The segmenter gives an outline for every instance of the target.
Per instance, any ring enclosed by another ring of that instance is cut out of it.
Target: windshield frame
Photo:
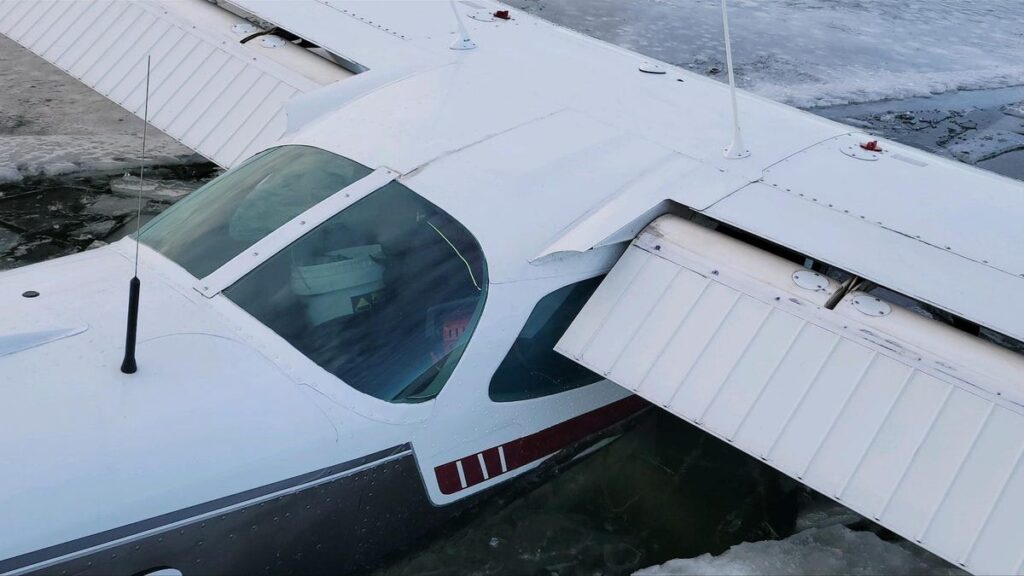
[[[345,187],[291,219],[221,266],[208,275],[196,281],[195,288],[207,298],[213,297],[310,231],[359,200],[367,196],[398,178],[399,173],[387,168],[377,168],[373,172]]]

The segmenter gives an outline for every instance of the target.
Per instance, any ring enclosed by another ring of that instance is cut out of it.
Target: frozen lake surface
[[[961,573],[955,568],[819,496],[807,492],[754,459],[665,415],[651,413],[617,442],[544,485],[531,487],[486,505],[423,548],[380,570],[378,576],[417,574],[651,574]],[[1024,180],[1024,2],[1017,0],[732,0],[730,16],[739,84],[749,90],[898,141]],[[0,36],[0,270],[83,250],[134,230],[132,184],[121,176],[127,170],[137,171],[141,122]],[[512,0],[513,6],[590,35],[709,76],[724,79],[719,0]],[[150,131],[154,186],[145,193],[145,216],[152,216],[213,176],[216,168],[166,137]]]
[[[758,94],[804,108],[930,95],[948,91],[1019,85],[1024,77],[1024,27],[1024,4],[1018,0],[730,0],[730,24],[738,84]],[[553,22],[699,73],[719,75],[724,67],[724,49],[719,0],[510,0],[512,4]]]

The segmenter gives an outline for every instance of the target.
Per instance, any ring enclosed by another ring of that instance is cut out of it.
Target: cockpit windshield
[[[264,262],[227,289],[224,295],[277,333],[313,361],[359,391],[392,402],[419,402],[436,396],[453,371],[471,337],[484,304],[487,285],[486,265],[480,246],[467,229],[443,211],[398,182],[392,182],[346,208]]]
[[[199,279],[206,276],[296,216],[342,189],[371,173],[370,169],[343,157],[314,147],[291,145],[271,149],[257,155],[212,181],[166,211],[143,228],[140,237],[141,241],[175,262]]]

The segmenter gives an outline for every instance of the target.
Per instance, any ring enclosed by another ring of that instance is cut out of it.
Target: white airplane
[[[1020,183],[929,155],[743,92],[731,101],[729,87],[563,29],[488,0],[380,2],[236,0],[0,1],[0,32],[229,170],[146,225],[134,240],[0,274],[5,313],[0,321],[0,574],[342,573],[363,571],[413,543],[502,485],[598,446],[650,400],[975,573],[1022,573],[1024,526],[1024,358],[1006,347],[1024,339],[1024,188]],[[126,280],[141,278],[136,331],[125,332]]]

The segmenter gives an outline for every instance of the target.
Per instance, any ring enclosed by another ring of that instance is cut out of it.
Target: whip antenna
[[[133,276],[130,282],[129,301],[126,333],[125,354],[120,370],[126,374],[133,374],[138,370],[135,357],[140,291],[141,283],[138,277],[139,247],[141,227],[142,205],[142,198],[147,130],[148,126],[148,103],[150,88],[150,72],[151,56],[147,55],[144,109],[144,122],[138,187],[137,222],[134,268]]]
[[[732,141],[728,147],[724,149],[724,156],[729,159],[738,159],[748,157],[750,153],[743,143],[739,120],[736,89],[733,66],[726,0],[721,0],[722,17],[726,52],[726,65],[730,87],[733,124],[733,136]]]
[[[471,39],[454,0],[450,0],[450,4],[458,26],[459,35],[449,47],[453,50],[471,50],[477,47],[476,43]]]

